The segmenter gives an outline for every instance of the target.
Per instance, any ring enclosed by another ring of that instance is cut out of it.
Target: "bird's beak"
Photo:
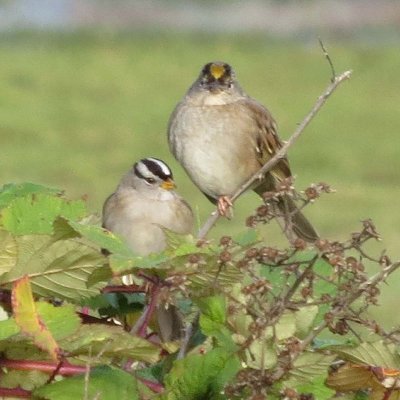
[[[225,69],[223,65],[217,64],[212,64],[210,68],[210,72],[213,77],[217,80],[222,77],[225,73]]]
[[[166,180],[160,185],[164,190],[172,190],[177,187],[176,186],[175,182],[171,179],[170,178]]]

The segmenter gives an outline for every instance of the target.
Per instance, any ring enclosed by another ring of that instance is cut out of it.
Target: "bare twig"
[[[329,84],[325,91],[319,97],[310,112],[306,116],[289,139],[273,157],[256,173],[241,186],[231,197],[231,201],[233,202],[243,193],[251,187],[253,183],[276,165],[279,161],[285,157],[289,149],[296,141],[325,103],[332,94],[342,82],[350,78],[352,72],[348,70],[339,75],[334,77],[333,81]],[[210,216],[198,233],[198,238],[203,239],[219,218],[219,213],[215,211]]]
[[[334,82],[336,78],[336,74],[334,66],[329,54],[326,49],[321,39],[319,38],[318,40],[324,55],[326,58],[330,66],[332,75],[331,80],[332,84]]]

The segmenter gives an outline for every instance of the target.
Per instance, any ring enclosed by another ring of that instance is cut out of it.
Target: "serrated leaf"
[[[160,268],[161,264],[166,263],[169,259],[168,255],[164,252],[160,253],[153,253],[147,256],[143,256],[129,257],[117,254],[112,254],[109,259],[109,264],[112,271],[114,275],[119,276],[133,271],[133,270],[138,268],[143,269],[155,269]]]
[[[340,348],[335,350],[342,358],[348,361],[351,361],[357,364],[362,364],[387,368],[400,369],[400,356],[396,352],[394,345],[387,345],[381,341],[377,341],[371,343],[365,342],[354,348]]]
[[[167,252],[173,256],[183,256],[188,254],[197,253],[201,250],[201,251],[205,252],[205,249],[201,249],[196,246],[196,242],[193,235],[183,235],[164,228],[163,231],[165,235],[167,246]]]
[[[77,314],[73,305],[64,305],[56,307],[47,302],[40,301],[36,303],[37,312],[48,328],[56,340],[62,339],[74,333],[79,328],[81,321]]]
[[[308,383],[321,376],[325,378],[327,375],[328,369],[331,364],[336,357],[336,355],[331,355],[321,354],[313,352],[304,352],[295,360],[294,364],[294,368],[291,370],[289,379],[286,383],[287,385],[292,387],[297,385],[300,383]]]
[[[20,329],[17,324],[13,318],[8,318],[10,319],[0,321],[0,341],[8,338],[19,333]]]
[[[24,197],[31,194],[38,193],[46,194],[51,195],[60,195],[62,192],[58,189],[46,187],[41,185],[30,183],[23,183],[19,184],[7,184],[3,186],[0,190],[0,208],[3,208],[13,201],[16,198],[20,197]]]
[[[0,276],[8,272],[16,265],[17,259],[17,245],[14,236],[9,232],[3,229],[0,229]]]
[[[85,388],[85,376],[81,375],[63,379],[63,380],[44,386],[34,391],[34,395],[44,399],[53,400],[90,399],[113,400],[139,400],[139,395],[137,387],[137,382],[135,377],[121,370],[113,369],[107,366],[92,368],[87,384],[87,388]]]
[[[228,287],[233,285],[243,280],[243,274],[238,267],[232,266],[221,268],[218,264],[216,255],[202,255],[204,262],[204,264],[199,265],[195,271],[189,271],[186,267],[187,276],[187,280],[190,281],[194,288],[200,287],[198,288],[210,287],[210,285],[216,285],[217,282],[219,286]]]
[[[221,393],[224,387],[235,375],[240,367],[240,363],[236,355],[234,355],[221,349],[213,349],[205,354],[197,355],[190,355],[181,360],[175,361],[171,370],[165,378],[165,383],[166,391],[160,398],[164,400],[195,400],[200,399],[217,400],[225,398]]]
[[[57,343],[38,313],[34,301],[28,277],[24,277],[14,283],[12,293],[12,305],[15,322],[24,333],[31,337],[34,343],[41,349],[47,352],[53,360],[57,360],[60,350]]]
[[[146,340],[137,336],[133,336],[126,332],[121,327],[96,324],[84,324],[74,334],[60,341],[60,346],[71,355],[82,355],[93,354],[94,356],[100,352],[106,357],[116,357],[123,358],[128,357],[135,360],[153,363],[157,362],[159,359],[160,348]]]
[[[98,289],[104,285],[98,284],[92,287],[87,288],[87,281],[94,270],[104,264],[104,257],[96,250],[81,242],[74,232],[64,220],[60,219],[54,223],[54,235],[26,235],[16,237],[18,256],[17,264],[7,273],[0,277],[0,284],[9,284],[26,275],[30,277],[32,288],[35,294],[46,297],[54,297],[73,301],[77,301],[98,294]]]
[[[11,201],[6,208],[3,208],[0,212],[1,221],[4,228],[15,235],[46,234],[51,234],[53,231],[53,224],[57,217],[62,216],[66,218],[73,219],[81,218],[85,215],[86,211],[85,203],[81,200],[72,201],[68,201],[59,196],[40,193],[28,195],[24,197],[18,197]]]
[[[107,250],[111,253],[121,255],[127,257],[133,257],[135,256],[130,249],[126,244],[122,238],[112,232],[105,229],[97,225],[89,225],[74,221],[68,221],[68,224],[77,232],[83,237],[87,239],[98,246]]]

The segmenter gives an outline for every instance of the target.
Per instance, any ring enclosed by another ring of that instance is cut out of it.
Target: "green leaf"
[[[400,369],[400,357],[396,352],[395,345],[388,345],[380,341],[369,343],[365,342],[354,348],[335,348],[335,350],[343,359],[359,364],[383,367],[385,368]]]
[[[243,273],[239,268],[232,266],[220,268],[218,261],[218,255],[210,254],[202,254],[203,263],[197,267],[195,271],[190,271],[187,277],[188,281],[190,281],[194,289],[201,288],[208,288],[217,284],[226,288],[243,281]],[[185,270],[188,271],[187,265]]]
[[[313,288],[314,297],[319,297],[324,294],[334,295],[337,291],[337,287],[334,281],[330,282],[331,277],[333,272],[333,268],[327,261],[323,259],[319,259],[314,265],[314,269],[318,274],[327,279],[316,279]]]
[[[53,297],[75,301],[79,301],[83,298],[91,297],[98,294],[98,289],[104,285],[98,284],[90,288],[87,287],[87,281],[94,270],[104,264],[104,257],[96,250],[81,242],[74,232],[64,220],[60,219],[54,223],[54,235],[31,235],[17,236],[16,240],[18,256],[17,264],[7,273],[0,277],[0,284],[9,284],[26,275],[30,277],[33,292],[38,295],[46,297]]]
[[[258,242],[260,238],[258,233],[257,230],[253,229],[248,229],[245,231],[241,232],[233,237],[233,241],[239,245],[243,247],[245,247],[249,246]]]
[[[322,400],[328,400],[333,398],[336,392],[336,391],[329,388],[325,385],[326,376],[322,375],[317,377],[309,382],[305,384],[298,385],[295,389],[302,394],[312,394],[315,399]]]
[[[62,339],[72,334],[79,328],[81,321],[75,311],[75,307],[72,305],[64,305],[56,307],[48,302],[41,301],[36,303],[37,312],[48,328],[56,340]]]
[[[269,338],[261,338],[254,341],[246,351],[246,365],[251,368],[264,370],[265,369],[270,369],[276,366],[277,360],[277,351],[274,342]]]
[[[296,333],[298,337],[302,338],[308,334],[313,327],[313,323],[317,315],[319,310],[318,306],[314,305],[315,306],[304,306],[294,313],[295,317]]]
[[[139,400],[139,396],[136,379],[131,375],[123,371],[106,366],[93,368],[90,372],[86,390],[85,389],[85,376],[81,375],[63,379],[63,380],[44,386],[34,391],[34,395],[41,398],[52,400],[90,399],[113,400]]]
[[[232,332],[225,326],[226,318],[226,301],[224,295],[216,295],[197,299],[196,302],[201,311],[200,322],[201,331],[207,336],[213,336],[218,340],[218,344],[223,347],[228,351],[234,352],[237,348],[237,347],[232,338]]]
[[[205,297],[196,299],[196,303],[200,309],[203,315],[207,316],[212,321],[220,324],[224,324],[226,320],[226,300],[224,295],[217,295],[213,296]]]
[[[294,363],[294,368],[290,372],[290,378],[284,384],[290,387],[295,387],[300,384],[309,383],[318,378],[323,377],[324,379],[327,377],[328,369],[333,361],[336,359],[337,355],[330,355],[322,354],[314,352],[304,352],[296,359]]]
[[[196,355],[190,355],[181,360],[175,361],[171,370],[165,380],[166,391],[160,398],[164,400],[196,400],[200,399],[217,400],[226,398],[221,393],[225,385],[233,378],[240,368],[240,363],[236,355],[234,355],[221,349],[215,349],[204,354]]]
[[[95,355],[101,352],[106,357],[132,358],[135,360],[153,363],[157,362],[159,359],[160,348],[146,340],[137,336],[133,336],[126,332],[121,327],[115,326],[110,326],[98,324],[84,324],[72,335],[58,342],[62,348],[72,355],[86,355],[91,354]]]
[[[166,239],[167,247],[167,252],[173,257],[177,257],[186,255],[194,253],[206,252],[207,248],[200,248],[196,245],[197,239],[196,241],[192,235],[183,235],[164,228],[163,231],[165,235]]]
[[[85,215],[86,211],[85,203],[81,200],[72,201],[68,201],[59,196],[40,193],[37,194],[31,194],[24,197],[18,197],[11,201],[8,206],[0,211],[0,218],[5,229],[16,235],[27,235],[35,233],[42,234],[51,234],[53,231],[53,223],[59,215],[71,219],[76,219],[81,218]]]
[[[83,237],[101,248],[107,249],[110,253],[115,254],[121,255],[127,257],[133,257],[135,256],[126,244],[122,238],[111,232],[99,226],[95,225],[89,225],[74,221],[68,221],[67,223],[78,233]]]
[[[0,190],[0,208],[3,208],[13,201],[16,198],[20,197],[24,197],[31,194],[37,194],[39,193],[51,195],[59,195],[62,193],[60,190],[53,188],[49,188],[41,185],[30,183],[23,183],[21,184],[7,184],[3,186]]]
[[[37,370],[23,371],[8,369],[4,369],[0,375],[0,387],[11,388],[19,387],[25,390],[29,390],[30,391],[45,384],[49,378],[49,374]]]
[[[276,338],[279,340],[283,340],[288,338],[294,335],[296,331],[296,322],[294,313],[289,311],[285,311],[282,315],[281,317],[274,327],[275,331]],[[268,328],[271,329],[273,328]]]
[[[4,340],[10,337],[19,333],[20,329],[17,324],[13,318],[9,318],[9,319],[1,321],[0,322],[0,340]]]
[[[12,294],[12,305],[15,321],[24,333],[31,337],[35,344],[41,349],[49,353],[49,354],[53,360],[57,360],[60,350],[57,343],[38,313],[34,301],[30,285],[29,279],[25,276],[14,283]]]
[[[143,256],[129,257],[117,254],[112,254],[109,259],[110,267],[114,275],[120,276],[127,273],[132,271],[137,268],[144,269],[155,269],[160,268],[161,265],[169,260],[169,256],[164,252],[160,253],[154,253],[147,256]]]
[[[17,246],[16,241],[13,235],[5,230],[0,228],[0,276],[8,272],[16,265],[17,259]]]

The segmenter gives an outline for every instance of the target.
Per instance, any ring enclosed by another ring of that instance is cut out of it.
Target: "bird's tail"
[[[304,215],[298,208],[294,201],[290,196],[285,194],[279,198],[278,202],[276,203],[280,213],[282,214],[286,222],[285,231],[287,230],[290,232],[285,232],[289,239],[292,239],[291,234],[292,232],[299,238],[311,243],[315,242],[319,238],[318,234],[312,225]],[[265,190],[257,190],[257,187],[256,191],[261,197],[264,191]]]
[[[297,207],[291,196],[285,195],[279,199],[278,204],[279,209],[283,215],[288,215],[289,229],[292,229],[296,236],[308,242],[312,243],[316,241],[319,237],[319,236],[314,228],[307,218],[304,215]]]

